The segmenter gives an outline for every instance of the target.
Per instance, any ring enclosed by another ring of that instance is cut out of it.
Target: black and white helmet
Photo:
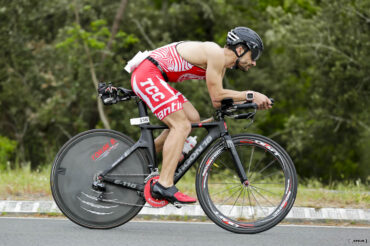
[[[228,33],[226,42],[228,46],[236,52],[235,49],[236,45],[241,44],[247,46],[250,51],[251,49],[252,55],[252,60],[255,61],[259,58],[262,53],[263,49],[263,44],[262,40],[258,34],[256,32],[249,28],[245,27],[237,27],[228,32]],[[245,54],[241,54],[236,56],[240,57]]]

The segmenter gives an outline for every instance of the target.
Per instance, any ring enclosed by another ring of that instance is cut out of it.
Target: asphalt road
[[[86,229],[75,224],[65,219],[10,218],[0,217],[0,246],[58,246],[75,245],[82,246],[86,245],[91,246],[123,246],[127,245],[134,246],[138,245],[143,246],[166,246],[199,245],[203,246],[210,245],[214,246],[223,245],[241,245],[245,246],[282,245],[286,246],[293,245],[301,246],[310,245],[340,246],[357,245],[365,246],[370,245],[370,228],[348,227],[299,226],[292,225],[286,226],[278,226],[270,230],[263,233],[252,235],[244,235],[234,234],[224,230],[211,223],[149,222],[130,222],[120,227],[108,230],[96,230]]]

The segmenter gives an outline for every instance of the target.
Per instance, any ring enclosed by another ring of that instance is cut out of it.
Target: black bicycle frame
[[[188,157],[183,160],[179,163],[175,173],[174,179],[175,185],[195,162],[214,141],[220,138],[224,138],[225,148],[229,149],[233,159],[240,180],[243,184],[248,181],[247,177],[236,150],[231,137],[228,132],[226,122],[222,119],[216,122],[192,124],[192,128],[199,128],[204,127],[208,132],[207,136],[189,153]],[[123,153],[121,157],[114,162],[107,170],[100,174],[101,179],[109,183],[140,191],[144,190],[144,184],[138,184],[110,178],[106,177],[105,176],[135,151],[140,148],[146,149],[149,153],[148,160],[149,158],[149,164],[148,166],[151,172],[154,172],[158,166],[152,130],[160,129],[168,129],[168,126],[153,125],[147,123],[139,125],[141,130],[140,139],[131,147]],[[140,117],[147,117],[148,115],[146,106],[144,102],[138,99],[137,102]]]

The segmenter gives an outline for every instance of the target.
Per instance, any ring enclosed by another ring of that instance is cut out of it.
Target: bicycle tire
[[[50,184],[53,197],[57,205],[64,215],[72,221],[81,226],[93,229],[107,229],[117,227],[131,220],[142,208],[145,203],[144,197],[134,190],[106,183],[106,192],[103,192],[105,201],[99,201],[97,198],[100,193],[91,188],[96,175],[110,167],[127,149],[134,145],[134,141],[124,134],[112,130],[94,129],[79,134],[69,140],[60,150],[56,156],[51,172]],[[144,184],[144,179],[149,173],[146,153],[142,148],[134,152],[121,163],[114,168],[108,175],[116,175],[123,176],[125,181]],[[131,205],[123,205],[123,203],[129,204]]]
[[[209,218],[219,226],[229,231],[236,233],[251,234],[263,232],[273,227],[286,217],[293,205],[297,194],[297,174],[292,160],[284,149],[271,139],[255,134],[239,134],[232,137],[233,142],[247,174],[249,181],[249,185],[243,185],[240,180],[235,169],[230,152],[226,147],[225,141],[220,141],[213,146],[205,155],[198,169],[196,181],[196,189],[199,202],[204,211]]]

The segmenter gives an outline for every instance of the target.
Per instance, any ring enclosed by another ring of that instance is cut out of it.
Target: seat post
[[[147,107],[146,105],[142,100],[138,99],[137,102],[138,107],[139,111],[139,116],[142,117],[148,116]]]
[[[159,167],[157,161],[156,157],[156,153],[153,135],[152,129],[141,127],[141,135],[139,141],[141,145],[149,151],[150,155],[150,159],[149,168],[151,169]],[[137,99],[136,103],[137,103],[138,108],[140,117],[148,117],[147,107],[144,101]],[[150,123],[146,123],[142,125],[150,125]]]

